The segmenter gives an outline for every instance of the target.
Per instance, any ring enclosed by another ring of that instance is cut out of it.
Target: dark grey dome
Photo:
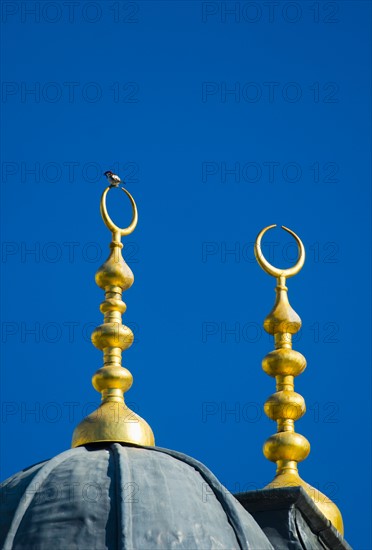
[[[1,507],[0,532],[2,548],[8,550],[127,550],[180,549],[199,550],[217,549],[230,550],[237,549],[272,550],[272,546],[253,518],[201,463],[183,454],[154,447],[134,447],[115,443],[103,445],[89,445],[68,450],[48,461],[37,464],[12,476],[1,485]]]

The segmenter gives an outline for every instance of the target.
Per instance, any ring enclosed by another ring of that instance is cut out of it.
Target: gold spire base
[[[287,468],[278,472],[272,482],[265,487],[265,489],[270,489],[282,487],[299,486],[303,487],[303,488],[323,514],[342,535],[344,534],[344,527],[341,513],[338,507],[325,495],[304,481],[298,474],[296,466],[293,468]]]
[[[72,448],[92,443],[105,442],[114,442],[127,443],[148,446],[154,446],[155,444],[153,432],[147,422],[128,408],[124,402],[108,401],[110,402],[104,402],[94,411],[80,422],[74,431],[72,439]]]

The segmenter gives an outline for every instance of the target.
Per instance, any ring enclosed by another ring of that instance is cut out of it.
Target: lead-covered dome
[[[114,443],[102,445],[89,445],[68,450],[47,461],[35,465],[14,475],[1,485],[1,537],[3,550],[87,550],[218,549],[231,550],[235,549],[272,550],[272,546],[256,522],[205,466],[184,454],[155,447],[140,447]]]

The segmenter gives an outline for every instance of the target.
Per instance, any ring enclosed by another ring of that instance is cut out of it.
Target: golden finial
[[[294,237],[299,249],[299,257],[297,263],[289,269],[280,269],[273,266],[265,259],[261,247],[261,241],[264,234],[277,225],[270,225],[262,230],[257,237],[254,250],[257,261],[263,270],[277,279],[276,294],[276,300],[272,310],[264,321],[264,328],[270,334],[274,335],[275,350],[266,355],[262,363],[263,370],[269,375],[276,378],[276,392],[269,397],[264,406],[265,413],[271,419],[277,422],[277,433],[268,438],[263,447],[263,453],[267,459],[278,464],[275,479],[264,488],[272,488],[292,486],[302,486],[318,507],[340,533],[343,534],[343,523],[341,513],[337,506],[327,497],[300,478],[297,464],[308,456],[310,449],[310,444],[306,438],[295,432],[294,422],[303,416],[306,410],[305,402],[302,396],[294,391],[294,378],[303,372],[306,367],[306,360],[303,355],[292,349],[292,335],[299,331],[301,327],[301,319],[289,304],[286,283],[286,279],[295,275],[300,271],[304,264],[305,258],[305,249],[299,237],[291,230],[283,226],[281,227]]]
[[[130,200],[132,208],[132,220],[129,226],[123,229],[119,227],[111,220],[106,207],[106,195],[113,186],[109,186],[104,191],[101,198],[100,208],[102,217],[105,224],[112,233],[111,251],[107,260],[98,270],[96,274],[96,284],[105,291],[105,299],[99,308],[104,315],[104,322],[92,332],[92,343],[99,349],[103,351],[104,357],[104,365],[94,374],[92,381],[94,388],[102,394],[102,402],[98,409],[82,420],[74,431],[72,441],[72,448],[94,442],[122,442],[150,446],[155,445],[153,433],[147,422],[137,415],[126,406],[123,395],[132,385],[133,378],[130,372],[121,365],[122,352],[133,344],[134,336],[132,331],[122,323],[122,315],[126,309],[126,305],[122,300],[122,292],[130,288],[134,281],[133,273],[123,259],[121,237],[128,235],[134,231],[138,220],[137,208],[134,199],[125,188],[121,188]]]

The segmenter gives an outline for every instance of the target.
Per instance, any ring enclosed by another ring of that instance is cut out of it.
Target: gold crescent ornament
[[[107,228],[112,232],[114,236],[114,240],[120,240],[120,238],[115,238],[118,236],[126,236],[132,233],[136,227],[138,220],[138,213],[136,204],[131,194],[123,187],[121,187],[122,191],[127,195],[131,203],[132,209],[132,220],[129,226],[125,228],[121,228],[114,223],[109,215],[107,210],[106,199],[107,194],[112,187],[108,186],[103,192],[101,197],[100,208],[101,215],[104,222]]]
[[[281,226],[283,230],[291,234],[297,242],[299,254],[297,262],[292,268],[282,269],[272,266],[264,256],[261,247],[261,241],[264,234],[269,230],[277,226],[276,224],[265,227],[258,235],[254,247],[254,252],[258,263],[263,270],[270,275],[279,278],[281,277],[288,278],[292,277],[298,273],[303,267],[305,260],[305,248],[300,238],[291,230],[285,226]]]

